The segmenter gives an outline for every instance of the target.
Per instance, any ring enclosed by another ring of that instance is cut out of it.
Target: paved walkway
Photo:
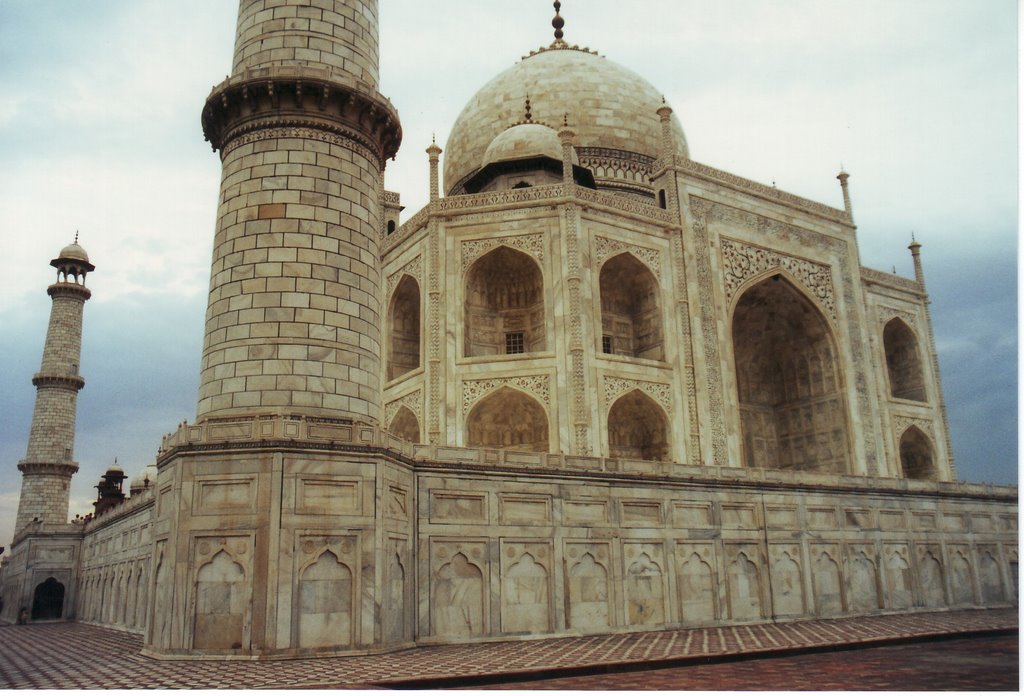
[[[458,681],[486,685],[489,675],[503,675],[502,680],[519,680],[551,674],[579,674],[640,663],[656,667],[727,658],[731,655],[764,656],[853,644],[869,645],[909,639],[1017,629],[1018,618],[1016,609],[954,611],[664,631],[421,648],[383,655],[264,661],[160,661],[140,656],[140,635],[78,623],[59,623],[0,626],[0,688],[168,688],[421,687],[443,686]]]
[[[1017,691],[1019,686],[1018,637],[1014,634],[944,639],[860,649],[831,651],[710,664],[692,664],[682,667],[557,678],[540,681],[511,682],[489,685],[486,689],[579,691],[586,690],[685,691],[757,690],[868,691]]]

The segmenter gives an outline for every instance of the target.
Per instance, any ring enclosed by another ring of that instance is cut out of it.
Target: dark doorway
[[[32,620],[51,619],[61,619],[65,590],[64,586],[51,576],[35,588],[31,616]]]

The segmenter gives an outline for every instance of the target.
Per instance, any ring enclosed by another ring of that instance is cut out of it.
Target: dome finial
[[[532,123],[532,118],[531,105],[530,98],[527,92],[525,99],[525,110],[524,121],[528,123]]]
[[[79,234],[79,232],[76,228],[76,231],[74,241],[75,244],[78,244]]]
[[[564,26],[564,20],[560,15],[561,2],[557,0],[553,3],[556,14],[551,23],[555,30],[554,35],[556,42],[557,43],[562,41],[564,34],[562,30]]]

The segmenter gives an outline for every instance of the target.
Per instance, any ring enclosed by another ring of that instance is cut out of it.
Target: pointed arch
[[[536,400],[522,391],[506,386],[502,386],[479,401],[472,409],[466,419],[466,446],[523,451],[549,452],[548,417],[544,407]]]
[[[958,550],[953,553],[950,565],[951,573],[951,585],[953,605],[970,605],[974,603],[975,599],[973,585],[973,574],[970,562],[962,551]]]
[[[925,552],[919,563],[919,572],[922,600],[926,607],[938,607],[946,604],[944,585],[944,576],[942,564],[930,550]]]
[[[879,610],[877,572],[874,562],[861,550],[852,560],[850,578],[850,607],[852,611],[873,612]],[[895,562],[895,571],[891,565],[890,570],[894,577],[906,570],[906,563],[903,564],[903,570],[899,570],[899,563]],[[902,578],[907,582],[907,597],[909,597],[909,574]],[[897,553],[895,558],[902,561],[902,557]]]
[[[609,625],[608,588],[608,570],[588,551],[569,570],[567,583],[569,604],[568,627],[573,629],[586,628],[605,628]]]
[[[731,619],[740,620],[747,620],[761,618],[761,605],[760,575],[756,564],[750,561],[745,552],[740,552],[728,569],[729,594]]]
[[[682,620],[688,625],[702,624],[712,622],[716,618],[715,603],[715,588],[712,567],[697,552],[693,552],[681,566],[679,580],[679,591],[681,598]]]
[[[838,564],[827,552],[823,551],[815,560],[813,578],[815,605],[818,615],[827,616],[841,613],[843,609],[841,585],[841,577]]]
[[[910,327],[900,318],[896,317],[887,322],[883,330],[883,342],[891,396],[897,398],[926,402],[926,391],[918,340]]]
[[[662,569],[645,551],[628,567],[626,575],[627,623],[631,625],[659,625],[665,622],[664,582]]]
[[[544,633],[550,630],[550,615],[548,585],[549,574],[545,566],[537,562],[533,555],[527,552],[522,555],[505,573],[502,584],[502,631],[513,633]]]
[[[913,605],[912,584],[909,563],[898,550],[889,555],[887,565],[887,581],[892,609],[901,609],[909,608]]]
[[[65,592],[65,586],[53,577],[49,577],[44,581],[37,585],[34,590],[31,612],[31,620],[37,620],[58,619],[62,618]]]
[[[393,435],[409,442],[416,443],[420,443],[420,427],[419,422],[412,410],[403,405],[398,410],[388,427],[388,431]]]
[[[464,353],[466,357],[539,352],[546,350],[546,331],[543,275],[537,262],[527,254],[503,245],[492,250],[474,262],[466,274],[465,289]]]
[[[833,329],[821,309],[782,272],[778,271],[748,285],[735,304],[732,320],[732,339],[741,423],[743,463],[746,467],[846,473],[850,468],[849,427],[841,366]]]
[[[393,644],[406,642],[412,638],[406,628],[409,624],[408,617],[408,604],[406,586],[406,571],[398,552],[390,554],[387,575],[387,584],[385,589],[386,605],[383,609],[384,613],[384,630],[386,642]]]
[[[411,275],[405,274],[398,284],[389,304],[387,324],[389,339],[387,349],[387,379],[394,379],[420,367],[421,321],[421,295],[418,282]]]
[[[665,360],[664,334],[659,285],[654,273],[631,253],[623,252],[607,260],[601,267],[599,278],[601,309],[602,342],[599,349],[606,353],[657,360]]]
[[[979,566],[979,576],[981,583],[982,600],[986,604],[1001,603],[1006,601],[999,561],[990,551],[984,551],[981,555]]]
[[[305,648],[336,646],[350,646],[353,641],[353,575],[351,569],[330,550],[326,550],[303,570],[298,587],[298,647]]]
[[[482,635],[484,631],[483,619],[484,615],[484,589],[482,571],[461,552],[454,555],[451,561],[440,567],[435,578],[433,597],[431,604],[433,615],[433,633],[437,636],[455,638]]]
[[[199,569],[196,578],[193,646],[197,649],[238,649],[242,647],[245,610],[245,573],[243,567],[234,561],[226,551],[221,550],[208,562]]]
[[[778,616],[796,616],[804,613],[804,607],[803,586],[800,566],[788,552],[784,551],[781,556],[772,566],[770,576],[772,587],[771,595],[774,613]]]
[[[910,426],[903,434],[900,439],[899,450],[902,474],[906,479],[937,481],[937,474],[933,454],[933,448],[929,439],[925,433],[916,426]]]
[[[635,389],[618,398],[609,410],[607,423],[608,427],[609,456],[636,459],[665,461],[669,459],[668,421],[664,412],[656,402],[639,389]]]

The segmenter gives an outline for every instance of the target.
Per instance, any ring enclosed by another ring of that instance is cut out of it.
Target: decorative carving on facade
[[[421,287],[422,285],[422,256],[417,256],[398,271],[388,276],[386,290],[386,297],[390,298],[396,286],[400,281],[403,275],[408,275],[414,278]]]
[[[385,409],[385,423],[391,424],[399,410],[404,406],[408,408],[416,417],[418,421],[422,421],[422,390],[418,389],[417,390],[392,401],[386,404]]]
[[[707,222],[707,215],[718,206],[699,198],[691,197],[690,202],[694,217],[693,229],[700,312],[700,323],[704,349],[708,395],[708,411],[710,418],[712,461],[713,466],[727,466],[728,458],[724,421],[723,379],[718,346],[719,340],[713,288],[714,280],[710,264],[710,244]]]
[[[738,289],[750,278],[775,268],[781,268],[789,272],[827,311],[834,322],[837,318],[831,270],[829,266],[801,259],[727,238],[721,237],[720,244],[724,268],[726,297],[727,303],[731,303]]]
[[[598,265],[608,258],[622,251],[631,253],[648,266],[657,277],[661,277],[660,251],[631,244],[618,240],[597,236],[595,240],[595,260]]]
[[[925,292],[920,284],[913,280],[896,275],[887,273],[873,269],[861,267],[860,271],[862,279],[866,281],[880,284],[895,288],[907,290],[919,294]]]
[[[936,440],[936,438],[933,420],[897,415],[893,417],[894,429],[898,439],[908,429],[915,426],[928,435],[934,444]]]
[[[917,317],[914,313],[892,307],[883,305],[879,305],[876,310],[879,323],[884,325],[894,318],[899,318],[905,322],[907,326],[912,328],[916,327]]]
[[[735,187],[744,191],[779,201],[791,206],[837,221],[849,224],[851,220],[847,212],[778,189],[773,187],[732,174],[689,159],[674,157],[673,162],[675,166],[684,171]]]
[[[672,414],[672,390],[669,384],[651,382],[607,376],[603,380],[603,394],[606,407],[611,405],[622,394],[638,389],[649,396],[662,406],[666,413]]]
[[[461,267],[463,275],[472,263],[489,251],[500,246],[506,246],[526,253],[541,262],[544,257],[544,234],[528,234],[464,241],[461,245]]]
[[[551,185],[526,188],[494,191],[445,197],[433,202],[432,206],[436,206],[437,212],[465,210],[488,206],[505,206],[557,198],[562,195],[562,185]]]
[[[422,209],[406,222],[400,225],[396,231],[390,235],[385,234],[383,226],[380,234],[382,239],[381,252],[382,255],[387,252],[396,247],[404,240],[422,229],[427,225],[430,215],[430,207],[428,206]]]
[[[318,141],[339,146],[357,153],[368,161],[375,162],[379,161],[378,155],[362,144],[353,139],[363,137],[354,131],[341,133],[334,133],[315,127],[315,121],[308,124],[298,123],[273,127],[261,128],[233,137],[222,148],[222,158],[241,145],[274,139],[291,138],[298,138]]]
[[[428,320],[427,328],[428,334],[428,372],[427,376],[429,385],[428,400],[428,443],[437,444],[441,438],[439,411],[438,406],[441,402],[440,396],[441,346],[441,291],[439,275],[440,262],[439,257],[440,237],[439,224],[436,219],[430,219],[428,248],[429,259],[428,272],[428,286],[429,300],[427,308]]]
[[[517,388],[535,397],[546,407],[550,407],[550,379],[548,375],[533,375],[475,380],[467,380],[463,382],[462,393],[463,413],[468,413],[474,404],[489,393],[504,386],[509,386]]]
[[[652,220],[667,225],[678,225],[678,220],[674,220],[669,211],[657,207],[651,203],[647,203],[634,198],[598,191],[578,186],[574,186],[575,197],[582,201],[604,206]]]

